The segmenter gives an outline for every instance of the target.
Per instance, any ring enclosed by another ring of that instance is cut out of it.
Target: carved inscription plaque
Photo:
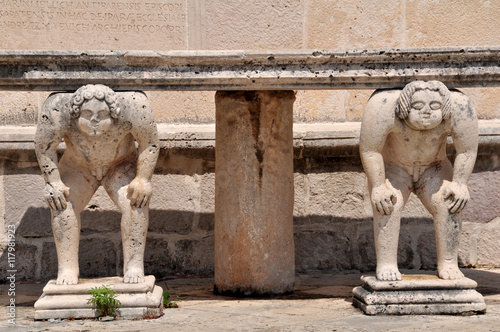
[[[2,49],[87,49],[114,50],[137,49],[163,50],[176,49],[186,49],[187,40],[187,0],[68,0],[64,1],[52,0],[0,0],[0,31],[2,31]]]

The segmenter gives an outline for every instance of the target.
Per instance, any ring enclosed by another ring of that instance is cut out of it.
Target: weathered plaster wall
[[[108,2],[78,0],[56,1],[24,1],[0,0],[1,48],[7,49],[112,50],[147,49],[153,50],[242,49],[276,50],[289,49],[350,49],[461,46],[500,46],[500,1],[390,0],[379,1],[361,0],[288,0],[274,1],[222,0],[218,1],[192,0],[151,0],[145,1],[115,0]],[[366,180],[358,157],[343,157],[326,153],[320,149],[311,149],[303,156],[297,155],[295,161],[295,235],[297,271],[351,269],[371,270],[374,266],[374,249]],[[151,204],[150,227],[146,257],[146,272],[162,275],[172,273],[213,273],[214,154],[212,149],[197,151],[181,149],[176,151],[162,151],[154,179],[155,192]],[[50,228],[49,211],[42,200],[43,181],[32,151],[0,152],[0,221],[17,225],[18,278],[31,279],[50,278],[56,275],[55,249]],[[500,266],[500,247],[498,240],[500,229],[500,152],[480,158],[470,182],[472,199],[464,214],[464,233],[462,237],[461,262],[464,266]],[[101,188],[83,214],[81,249],[81,272],[87,276],[122,273],[119,213]],[[297,91],[294,113],[295,122],[302,123],[359,121],[372,90]],[[156,92],[147,92],[159,123],[211,124],[215,121],[214,92]],[[436,265],[432,221],[423,206],[413,198],[407,207],[400,240],[400,261],[403,266],[414,268],[432,268]],[[37,113],[49,92],[0,92],[0,125],[35,125]],[[481,119],[500,119],[500,88],[468,88],[462,90],[471,98]],[[0,256],[0,276],[4,276],[6,258]],[[0,233],[0,251],[6,244],[6,232]]]

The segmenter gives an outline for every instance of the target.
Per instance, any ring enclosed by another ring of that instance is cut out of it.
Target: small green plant
[[[106,316],[115,316],[116,308],[121,306],[121,302],[115,298],[118,292],[111,290],[110,286],[103,285],[100,287],[95,287],[86,292],[93,296],[87,301],[95,307],[96,307],[101,317]]]
[[[178,308],[178,304],[170,301],[169,299],[171,295],[169,291],[167,289],[163,294],[163,300],[164,308]],[[181,300],[177,295],[177,301],[180,302]]]

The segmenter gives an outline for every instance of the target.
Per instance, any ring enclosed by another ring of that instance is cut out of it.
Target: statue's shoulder
[[[474,107],[469,97],[462,92],[458,90],[454,89],[450,89],[451,118],[455,121],[459,120],[470,121],[477,121],[477,115]]]
[[[401,89],[383,89],[379,90],[376,90],[370,97],[366,105],[364,114],[363,121],[369,121],[369,119],[377,119],[377,123],[386,122],[392,125],[394,121],[395,117],[395,111],[398,99],[401,93]]]
[[[70,102],[72,94],[73,93],[57,92],[49,95],[43,104],[41,113],[39,117],[39,122],[46,122],[48,121],[54,125],[60,125],[69,124],[70,120]]]
[[[60,92],[55,92],[50,94],[44,103],[43,108],[48,111],[61,111],[65,109],[69,112],[69,104],[71,99],[72,93]]]
[[[459,105],[467,105],[471,102],[468,96],[466,95],[462,92],[456,89],[450,89],[450,100],[452,104]]]
[[[138,111],[151,108],[149,100],[147,96],[144,92],[140,91],[126,91],[122,92],[116,92],[118,106],[123,109],[127,109],[133,111]]]
[[[370,97],[368,101],[368,102],[379,106],[386,107],[395,107],[396,104],[398,99],[401,94],[402,89],[381,89],[374,91],[374,92]]]

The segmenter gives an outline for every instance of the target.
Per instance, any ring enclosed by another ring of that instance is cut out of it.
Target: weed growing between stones
[[[178,308],[179,306],[178,304],[170,301],[169,299],[171,295],[169,291],[167,289],[163,294],[163,302],[164,308]],[[180,302],[181,300],[177,295],[177,301]]]
[[[93,296],[87,302],[91,304],[98,310],[100,317],[109,316],[115,316],[116,308],[121,306],[121,302],[114,298],[118,292],[111,290],[110,286],[103,285],[100,287],[95,287],[86,292]]]

